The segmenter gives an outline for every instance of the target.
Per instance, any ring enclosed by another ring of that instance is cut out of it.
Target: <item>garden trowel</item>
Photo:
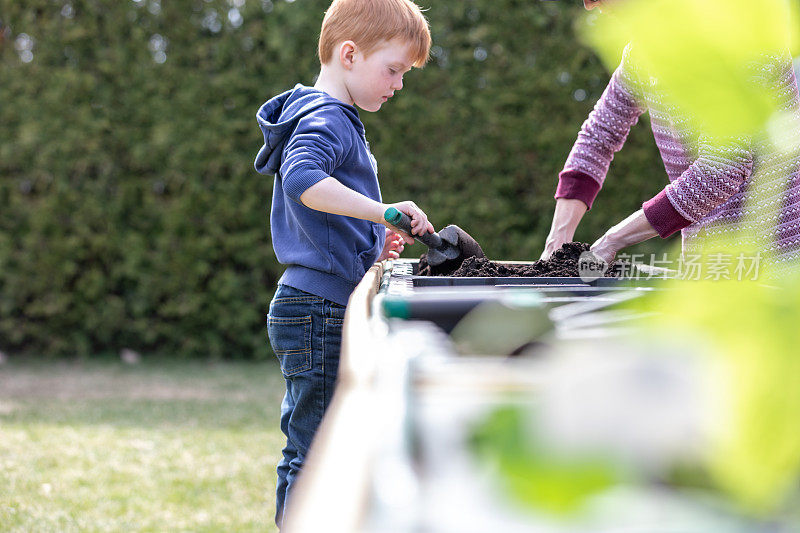
[[[469,257],[485,257],[480,245],[467,233],[456,225],[448,225],[439,232],[427,233],[420,235],[412,234],[411,221],[408,216],[395,208],[391,207],[386,210],[384,216],[385,220],[426,245],[430,249],[427,253],[427,261],[429,265],[438,266],[449,261],[460,261]]]

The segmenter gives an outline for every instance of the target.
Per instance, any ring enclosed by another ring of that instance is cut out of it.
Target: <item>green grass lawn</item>
[[[147,361],[132,366],[114,362],[15,362],[0,366],[0,531],[215,531],[273,531],[275,468],[283,441],[278,422],[283,383],[278,366],[270,363],[220,363]]]

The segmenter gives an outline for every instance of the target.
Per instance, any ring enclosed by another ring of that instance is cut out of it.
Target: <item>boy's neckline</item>
[[[305,85],[299,82],[295,88],[301,88],[311,90],[322,94],[328,98],[336,102],[337,104],[345,106],[354,110],[358,115],[358,109],[353,104],[349,104],[337,98],[326,91],[312,85]]]

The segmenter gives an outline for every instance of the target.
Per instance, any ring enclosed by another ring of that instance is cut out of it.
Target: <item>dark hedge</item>
[[[254,115],[263,100],[300,82],[311,84],[317,71],[316,41],[327,0],[0,0],[0,303],[0,350],[53,355],[113,352],[125,347],[148,353],[260,359],[269,355],[263,319],[280,272],[269,242],[268,214],[273,179],[254,172],[251,164],[262,140]],[[580,126],[609,77],[592,52],[577,42],[572,26],[581,12],[580,2],[535,2],[528,0],[433,1],[427,12],[434,36],[433,59],[427,68],[407,74],[403,91],[378,114],[361,113],[379,166],[385,200],[414,199],[439,227],[453,222],[471,231],[492,259],[537,259],[549,226],[556,178]],[[647,127],[638,126],[612,167],[612,176],[577,236],[590,242],[665,185],[664,171]],[[406,255],[421,253],[415,246]]]

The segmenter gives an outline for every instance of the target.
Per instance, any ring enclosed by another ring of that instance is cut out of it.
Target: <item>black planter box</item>
[[[452,277],[442,276],[432,277],[415,275],[418,265],[417,260],[396,260],[385,273],[382,285],[383,298],[383,312],[387,318],[431,321],[449,333],[468,312],[482,303],[493,300],[520,306],[546,306],[552,309],[570,304],[579,304],[572,308],[576,312],[552,313],[557,319],[560,315],[573,316],[584,308],[586,313],[602,310],[653,289],[658,280],[652,279],[600,278],[590,281],[569,277]]]

